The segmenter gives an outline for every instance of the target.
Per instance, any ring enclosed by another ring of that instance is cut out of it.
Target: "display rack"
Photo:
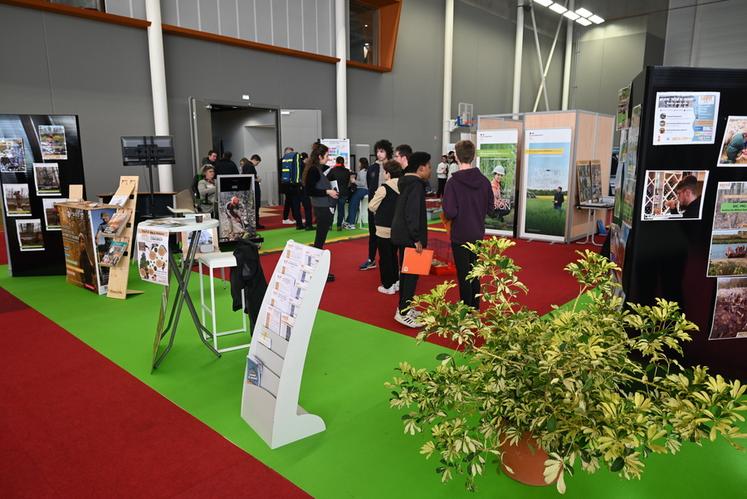
[[[107,298],[126,299],[127,295],[139,294],[143,291],[128,289],[128,282],[133,242],[133,230],[136,210],[139,176],[121,176],[119,186],[115,194],[114,198],[128,197],[123,205],[121,210],[129,210],[129,220],[120,234],[114,240],[127,242],[127,251],[115,266],[110,267],[109,282],[107,293]]]
[[[259,313],[259,319],[255,325],[247,360],[242,398],[241,416],[272,449],[297,441],[325,430],[325,423],[320,417],[309,413],[298,405],[303,370],[313,325],[327,278],[330,264],[330,254],[328,250],[321,250],[289,240],[286,245],[272,276]],[[275,326],[277,310],[281,310],[280,325]]]

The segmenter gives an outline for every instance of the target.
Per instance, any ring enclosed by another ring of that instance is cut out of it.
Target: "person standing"
[[[376,161],[368,167],[366,177],[368,196],[369,204],[375,192],[383,182],[382,166],[385,161],[392,159],[393,150],[391,142],[385,139],[381,139],[375,143],[374,149],[376,156]],[[375,260],[377,248],[376,237],[376,230],[374,214],[368,209],[368,226],[369,234],[368,255],[367,260],[359,266],[359,270],[369,270],[377,268]]]
[[[317,225],[314,246],[319,249],[323,249],[329,229],[332,225],[334,210],[338,197],[338,192],[333,189],[330,180],[321,172],[328,159],[328,147],[320,143],[315,143],[304,168],[303,179],[304,188],[311,200]],[[330,273],[327,280],[334,281],[334,275]]]
[[[349,198],[350,190],[350,171],[345,166],[343,156],[338,156],[335,160],[335,166],[327,173],[327,177],[331,182],[335,182],[339,196],[337,202],[337,230],[341,231],[345,217],[345,204]]]
[[[286,220],[288,215],[286,208],[291,210],[298,230],[303,230],[304,226],[300,210],[301,198],[301,156],[291,147],[286,147],[281,162],[281,167],[280,184],[285,196],[285,203],[283,217],[283,225],[290,221]]]
[[[384,163],[384,174],[385,182],[376,192],[369,206],[375,214],[376,232],[379,256],[379,265],[381,284],[377,289],[381,294],[395,294],[399,289],[399,261],[397,247],[391,243],[391,227],[397,200],[399,196],[398,180],[404,173],[400,164],[393,159]]]
[[[444,190],[448,175],[448,169],[447,158],[446,154],[441,156],[441,161],[438,165],[436,171],[437,175],[438,185],[437,196],[442,198]]]
[[[243,157],[241,161],[242,165],[242,174],[249,174],[254,175],[255,206],[255,211],[256,229],[264,229],[265,227],[260,222],[261,189],[261,180],[258,175],[257,168],[261,162],[261,157],[257,154],[253,154],[249,160]]]
[[[216,176],[225,175],[235,175],[239,174],[239,170],[236,164],[232,160],[232,153],[229,151],[225,151],[221,159],[215,162],[214,166],[215,168]]]
[[[423,152],[414,152],[408,159],[408,166],[404,170],[404,176],[399,179],[398,184],[400,194],[396,202],[391,229],[391,242],[400,248],[400,267],[404,258],[404,249],[408,247],[413,248],[420,254],[427,245],[427,218],[425,198],[426,190],[426,184],[429,180],[432,172],[429,153]],[[398,322],[408,327],[417,328],[423,326],[418,320],[418,312],[409,308],[417,287],[418,275],[400,273],[399,303],[394,318]]]
[[[495,199],[491,183],[480,170],[472,166],[475,153],[475,144],[468,140],[457,142],[455,149],[459,167],[446,186],[442,204],[445,217],[452,221],[450,233],[452,251],[456,267],[461,301],[475,309],[479,309],[480,279],[467,280],[467,276],[476,261],[476,255],[464,246],[468,243],[474,243],[485,238],[485,219],[494,209]]]
[[[456,159],[455,152],[453,151],[449,151],[447,159],[448,166],[447,169],[447,180],[451,178],[454,173],[459,170],[459,166]]]
[[[300,195],[301,205],[303,206],[303,210],[305,222],[305,230],[310,231],[315,229],[313,222],[313,211],[309,195],[306,192],[306,191],[302,181],[300,187],[301,191]],[[305,166],[309,156],[305,151],[300,154],[301,162],[300,164],[301,168],[301,176],[303,177]]]
[[[554,193],[553,198],[553,205],[554,209],[559,210],[561,210],[564,202],[564,197],[561,186],[558,186]]]
[[[369,163],[367,158],[360,158],[358,165],[359,165],[355,180],[356,189],[352,193],[350,199],[350,204],[347,222],[344,227],[351,230],[356,228],[356,223],[362,199],[368,195],[367,182],[366,177]]]

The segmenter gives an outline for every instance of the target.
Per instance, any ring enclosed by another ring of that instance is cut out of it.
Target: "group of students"
[[[376,161],[370,165],[364,165],[355,177],[357,197],[368,195],[369,223],[369,251],[367,260],[360,266],[360,270],[376,269],[376,252],[378,252],[381,284],[377,287],[379,292],[391,295],[400,293],[394,320],[411,328],[420,328],[419,311],[409,308],[417,289],[418,275],[401,272],[405,248],[413,248],[420,254],[428,245],[426,194],[432,171],[430,154],[423,152],[413,152],[409,145],[403,144],[393,148],[389,140],[380,140],[375,145]],[[479,307],[480,280],[466,278],[475,260],[475,255],[463,245],[483,239],[485,232],[485,217],[494,211],[494,194],[489,180],[471,165],[475,156],[475,145],[470,141],[461,141],[454,147],[458,167],[444,186],[443,207],[445,217],[451,221],[451,241],[459,281],[460,297],[468,306]],[[337,179],[333,169],[325,175],[325,166],[328,159],[328,147],[316,142],[303,170],[302,183],[311,200],[317,225],[314,246],[321,249],[332,224],[335,210],[340,202],[339,184],[336,190],[331,182]],[[351,196],[351,208],[359,203]],[[331,273],[327,280],[335,280]]]

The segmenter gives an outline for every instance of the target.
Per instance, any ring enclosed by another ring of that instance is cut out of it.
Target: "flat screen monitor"
[[[127,137],[121,137],[123,164],[125,166],[142,166],[162,164],[175,164],[173,141],[171,136],[129,136]]]

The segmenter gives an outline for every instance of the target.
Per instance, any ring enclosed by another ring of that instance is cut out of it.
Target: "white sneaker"
[[[409,313],[402,315],[398,309],[395,315],[394,319],[401,324],[411,328],[419,328],[423,325],[418,321]]]
[[[296,223],[292,220],[288,219],[284,219],[282,222],[283,225],[293,225]]]
[[[397,293],[397,290],[396,290],[394,285],[388,288],[385,288],[385,287],[381,285],[377,288],[378,292],[388,295],[392,295]]]
[[[400,286],[399,280],[395,282],[393,286],[395,291],[395,292],[399,292]]]

